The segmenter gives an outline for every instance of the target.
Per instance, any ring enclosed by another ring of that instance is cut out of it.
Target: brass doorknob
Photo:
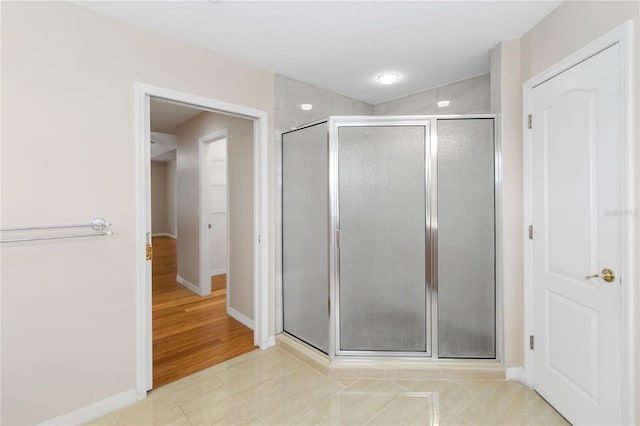
[[[603,281],[609,282],[613,282],[615,279],[615,275],[613,271],[610,269],[606,268],[601,271],[601,273],[588,276],[584,277],[588,279],[595,278],[601,278],[605,280]]]

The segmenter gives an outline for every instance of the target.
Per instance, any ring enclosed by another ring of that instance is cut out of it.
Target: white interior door
[[[533,387],[573,424],[622,424],[622,302],[622,218],[623,162],[622,155],[620,46],[616,44],[534,88],[531,93],[532,117],[532,212],[533,230],[532,249],[534,350],[533,355]],[[602,273],[607,269],[611,270],[615,277]]]
[[[207,155],[207,199],[208,269],[210,276],[226,273],[227,265],[227,149],[227,139],[221,139],[210,143]]]

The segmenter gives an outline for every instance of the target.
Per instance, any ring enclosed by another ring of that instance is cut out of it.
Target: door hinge
[[[534,337],[535,336],[531,335],[529,337],[529,344],[530,350],[534,350]]]
[[[258,235],[258,242],[260,245],[261,241],[261,235]]]
[[[528,114],[528,129],[532,129],[532,115],[530,114]]]
[[[328,302],[328,315],[330,318],[331,314],[331,301],[329,297]]]
[[[533,226],[531,225],[529,225],[528,229],[528,233],[529,239],[533,239]]]

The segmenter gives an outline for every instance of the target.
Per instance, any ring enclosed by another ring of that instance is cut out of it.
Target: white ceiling
[[[152,98],[150,102],[150,131],[155,132],[171,134],[175,134],[179,125],[202,113],[203,110],[182,104],[170,102],[158,99]]]
[[[175,160],[177,156],[177,138],[175,134],[161,133],[152,131],[150,135],[150,154],[152,161],[166,161]]]
[[[489,69],[489,51],[501,40],[520,37],[558,5],[560,1],[291,1],[197,1],[119,1],[77,2],[83,6],[143,26],[177,39],[245,60],[288,77],[374,104],[450,82],[486,73]],[[381,86],[374,77],[383,71],[397,71],[401,76],[399,82],[390,86]]]

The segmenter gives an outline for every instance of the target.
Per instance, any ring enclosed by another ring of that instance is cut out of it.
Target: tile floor
[[[536,393],[520,383],[497,380],[460,379],[452,380],[400,380],[359,378],[328,378],[279,347],[274,347],[264,351],[257,350],[217,365],[152,391],[145,400],[96,420],[90,425],[245,425],[531,425],[559,425],[568,423]]]

